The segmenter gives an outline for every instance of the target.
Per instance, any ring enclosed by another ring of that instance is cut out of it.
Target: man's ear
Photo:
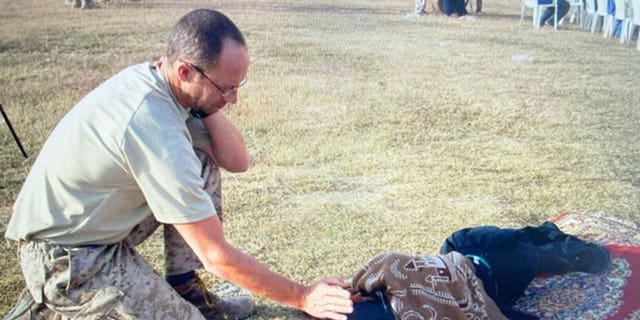
[[[185,63],[180,63],[177,68],[177,72],[178,78],[182,81],[190,81],[192,76],[192,72],[193,70]]]

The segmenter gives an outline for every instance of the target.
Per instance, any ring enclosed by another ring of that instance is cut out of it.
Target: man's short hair
[[[242,34],[235,24],[225,15],[215,10],[207,9],[198,9],[188,13],[179,20],[173,28],[168,41],[167,54],[170,64],[180,58],[186,60],[204,68],[209,68],[214,66],[221,54],[223,42],[228,38],[241,45],[246,46],[244,38]]]

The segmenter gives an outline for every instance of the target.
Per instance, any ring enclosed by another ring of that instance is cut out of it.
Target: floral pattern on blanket
[[[636,223],[601,212],[593,214],[563,213],[553,220],[563,232],[575,235],[585,240],[604,244],[609,250],[613,259],[611,264],[604,273],[595,275],[576,272],[560,276],[538,277],[529,285],[523,297],[516,302],[516,307],[539,317],[544,320],[586,319],[595,320],[640,320],[640,229]]]

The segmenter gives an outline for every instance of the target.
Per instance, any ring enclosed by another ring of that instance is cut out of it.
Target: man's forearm
[[[224,279],[234,283],[256,294],[289,306],[300,309],[306,287],[287,279],[271,271],[264,265],[227,243],[224,237],[220,222],[216,216],[202,221],[188,224],[179,224],[173,225],[198,256],[208,271]]]
[[[302,309],[302,298],[304,297],[306,287],[301,284],[296,283],[273,272],[264,265],[247,255],[233,247],[229,246],[222,254],[218,254],[215,259],[207,259],[218,261],[212,264],[205,263],[205,268],[209,271],[250,291],[265,298],[275,301],[296,309]]]
[[[212,115],[203,119],[203,123],[207,129],[210,138],[212,154],[219,166],[230,172],[243,172],[247,170],[249,166],[249,157],[244,140],[240,132],[224,115],[221,110]]]
[[[199,257],[207,270],[256,294],[294,308],[302,310],[315,317],[342,320],[346,319],[345,314],[352,312],[352,307],[349,292],[342,288],[349,284],[341,280],[327,278],[310,286],[305,286],[287,279],[273,272],[259,262],[227,243],[224,236],[220,221],[216,216],[197,222],[174,225],[183,238]]]

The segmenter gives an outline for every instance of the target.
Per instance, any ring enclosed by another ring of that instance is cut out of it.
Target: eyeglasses
[[[199,73],[206,79],[216,88],[221,92],[222,96],[226,99],[228,98],[242,86],[247,83],[248,79],[246,76],[243,78],[239,84],[228,89],[224,89],[215,83],[212,79],[207,76],[202,68],[192,63],[179,59],[183,62],[187,64]]]

